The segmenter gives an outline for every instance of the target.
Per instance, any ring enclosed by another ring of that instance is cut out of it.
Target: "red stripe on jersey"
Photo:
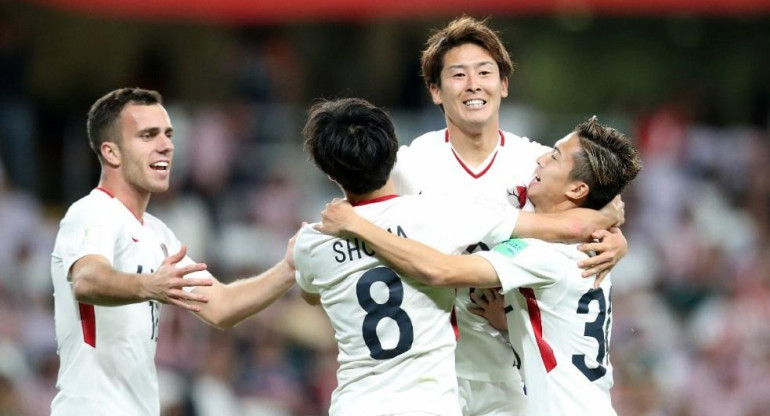
[[[392,194],[391,195],[387,195],[376,198],[366,200],[362,200],[354,203],[351,203],[352,206],[359,206],[382,202],[398,197],[398,195]]]
[[[526,299],[530,322],[533,328],[538,348],[547,372],[549,372],[558,365],[557,364],[553,351],[548,342],[543,339],[542,328],[541,314],[534,291],[530,288],[520,288],[519,290]]]
[[[490,169],[494,162],[498,153],[496,150],[494,155],[487,166],[483,170],[477,174],[473,173],[473,172],[464,162],[455,151],[452,147],[453,153],[458,162],[469,175],[476,179],[480,178],[482,176]],[[498,130],[500,137],[500,146],[504,146],[505,142],[505,138],[503,132]],[[445,132],[445,142],[449,143],[449,133],[448,128]]]
[[[458,324],[457,320],[456,315],[455,307],[453,306],[451,311],[450,318],[450,322],[454,332],[456,340],[459,340],[460,336]]]
[[[78,302],[81,323],[83,334],[84,342],[95,348],[96,340],[95,314],[93,305]]]
[[[101,191],[103,192],[112,198],[114,198],[114,195],[112,193],[105,189],[101,187],[97,187],[96,189]]]

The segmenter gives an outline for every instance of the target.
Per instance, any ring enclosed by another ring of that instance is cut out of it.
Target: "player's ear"
[[[567,195],[570,199],[575,200],[579,200],[583,199],[587,197],[590,190],[588,184],[582,181],[573,181],[568,185]]]
[[[104,161],[110,165],[115,166],[119,166],[121,158],[120,154],[120,150],[116,143],[112,142],[103,142],[100,147],[101,155]]]
[[[431,83],[429,88],[431,95],[433,103],[437,105],[442,105],[442,101],[440,96],[439,93],[440,88],[437,84],[433,83]]]

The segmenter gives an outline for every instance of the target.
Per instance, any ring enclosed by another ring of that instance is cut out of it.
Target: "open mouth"
[[[170,165],[169,162],[165,161],[160,161],[162,162],[157,162],[153,163],[150,165],[151,169],[158,171],[166,171],[168,170]]]
[[[468,107],[474,108],[481,107],[487,103],[486,100],[480,99],[473,99],[469,100],[463,101],[463,104]]]

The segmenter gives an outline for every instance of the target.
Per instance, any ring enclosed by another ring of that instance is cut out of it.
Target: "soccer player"
[[[609,352],[612,316],[611,281],[608,276],[595,288],[591,280],[582,278],[577,262],[587,257],[575,245],[555,243],[532,239],[511,239],[487,251],[471,255],[449,256],[411,240],[391,235],[358,215],[347,205],[331,204],[324,214],[324,223],[319,229],[332,233],[345,233],[359,237],[391,267],[422,282],[437,286],[490,288],[501,286],[505,296],[509,338],[514,348],[521,353],[522,367],[527,397],[526,414],[545,416],[615,415],[610,398],[610,389],[613,383]],[[557,143],[552,151],[538,158],[538,167],[528,193],[537,213],[552,213],[579,207],[601,207],[621,192],[643,167],[637,152],[625,136],[613,129],[602,126],[593,118],[577,126],[575,130]],[[457,223],[448,222],[442,225],[451,228]],[[487,303],[479,298],[482,308]]]
[[[507,198],[516,206],[526,210],[526,186],[532,177],[537,157],[551,149],[511,133],[501,131],[499,127],[499,111],[502,99],[508,96],[508,79],[514,70],[511,59],[497,34],[484,23],[469,17],[461,17],[451,22],[428,39],[421,58],[422,75],[433,101],[444,112],[447,128],[442,130],[426,133],[398,151],[398,162],[391,175],[399,194],[461,194],[471,198],[479,196]],[[467,310],[474,307],[471,287],[457,290],[456,313],[459,336],[456,354],[457,373],[464,416],[504,416],[519,415],[525,399],[520,376],[517,369],[520,365],[518,358],[501,334],[480,317],[474,315]],[[601,254],[588,262],[586,274],[606,273],[625,253],[627,244],[618,229],[612,233],[601,231],[595,236],[605,238],[599,248]],[[486,250],[489,246],[476,242],[467,247],[466,252]]]
[[[307,225],[298,233],[295,251],[298,283],[308,303],[322,305],[331,321],[339,348],[338,386],[333,393],[329,414],[333,416],[402,415],[460,415],[454,360],[455,337],[449,319],[454,302],[454,290],[434,288],[397,273],[383,264],[363,241],[355,238],[337,238],[321,233]],[[430,196],[398,197],[389,176],[394,163],[398,146],[392,123],[384,111],[361,99],[343,99],[316,104],[311,110],[304,130],[305,148],[319,168],[341,187],[347,198],[361,215],[395,234],[431,244],[448,253],[458,253],[470,243],[479,241],[491,246],[513,234],[528,234],[533,230],[552,236],[571,238],[575,221],[589,221],[579,238],[587,238],[602,222],[609,222],[601,212],[592,210],[574,210],[569,213],[546,215],[518,212],[506,201],[460,196],[453,198]],[[561,220],[577,213],[571,220]]]
[[[260,310],[287,291],[295,281],[291,242],[286,257],[272,268],[258,276],[223,285],[206,271],[206,265],[186,257],[186,248],[162,222],[146,211],[151,195],[168,189],[174,146],[172,140],[173,128],[158,92],[133,88],[114,90],[98,100],[89,111],[87,124],[89,141],[101,164],[101,175],[98,187],[71,206],[61,222],[52,257],[51,270],[54,287],[56,335],[61,363],[57,383],[58,392],[50,407],[53,416],[97,415],[156,416],[160,413],[158,385],[154,361],[161,303],[169,303],[192,311],[205,321],[220,328],[227,328]]]

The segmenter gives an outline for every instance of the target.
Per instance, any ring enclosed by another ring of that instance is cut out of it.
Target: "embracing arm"
[[[560,242],[579,242],[589,240],[595,231],[608,229],[622,222],[624,213],[623,201],[617,197],[600,210],[596,210],[584,208],[576,208],[556,213],[535,213],[520,211],[514,232],[514,236],[522,238],[537,238],[545,241]]]
[[[207,269],[205,264],[197,263],[178,268],[174,266],[184,257],[186,250],[183,246],[181,251],[166,258],[156,272],[151,274],[137,274],[125,273],[115,270],[106,258],[100,255],[87,255],[77,260],[69,270],[75,299],[81,302],[105,306],[118,306],[152,300],[173,304],[193,311],[198,310],[198,306],[185,303],[189,301],[207,302],[205,297],[183,291],[183,286],[209,286],[213,283],[211,278],[195,278],[183,279],[186,274]]]
[[[434,286],[446,286],[461,287],[465,286],[486,287],[500,286],[496,272],[489,262],[478,256],[456,255],[446,255],[428,246],[410,239],[399,237],[380,228],[359,216],[347,205],[353,216],[347,231],[365,240],[376,252],[379,257],[402,274]],[[324,216],[324,223],[315,226],[321,232],[334,234],[339,232],[328,224]]]

